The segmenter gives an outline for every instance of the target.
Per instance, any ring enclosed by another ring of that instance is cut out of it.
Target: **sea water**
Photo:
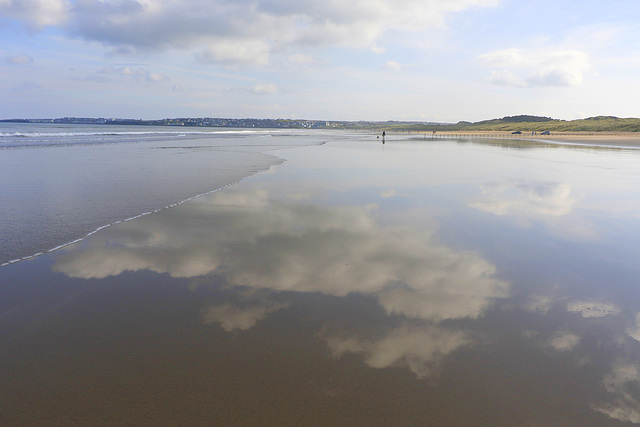
[[[77,240],[102,227],[161,209],[228,185],[282,161],[266,150],[321,143],[337,137],[329,132],[306,132],[303,136],[296,130],[196,128],[141,126],[43,124],[0,123],[0,265],[13,262],[55,249]]]

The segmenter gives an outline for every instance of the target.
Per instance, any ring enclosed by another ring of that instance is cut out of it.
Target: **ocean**
[[[285,148],[320,143],[342,137],[330,132],[301,132],[294,130],[260,129],[183,128],[140,126],[42,124],[0,123],[0,242],[0,265],[34,256],[78,240],[102,227],[172,206],[199,195],[214,191],[280,163],[280,159],[268,152]]]

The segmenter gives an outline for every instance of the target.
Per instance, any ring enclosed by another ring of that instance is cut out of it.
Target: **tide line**
[[[154,213],[158,213],[164,210],[176,207],[193,200],[222,190],[242,182],[246,179],[254,175],[255,173],[248,176],[210,191],[196,195],[175,203],[151,211],[145,212],[123,220],[118,220],[108,224],[103,225],[88,233],[83,237],[74,240],[57,246],[44,252],[39,252],[35,254],[11,260],[0,264],[0,268],[23,261],[33,259],[46,253],[50,253],[80,242],[106,228],[122,223],[137,219]]]

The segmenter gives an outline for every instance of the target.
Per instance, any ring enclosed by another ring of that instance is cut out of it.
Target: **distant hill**
[[[517,116],[508,116],[498,119],[487,120],[475,123],[475,125],[493,124],[514,123],[528,123],[547,122],[555,120],[549,117],[545,117],[526,115],[519,115]]]
[[[491,130],[512,131],[519,130],[524,132],[529,131],[534,131],[541,132],[546,130],[560,132],[636,132],[640,131],[640,119],[634,118],[620,118],[609,116],[601,116],[567,121],[548,118],[536,118],[532,120],[527,116],[515,116],[527,119],[521,121],[511,120],[512,118],[499,119],[495,121],[478,122],[465,126],[465,130]]]
[[[392,128],[398,130],[430,131],[504,131],[541,132],[545,131],[558,132],[640,132],[640,118],[620,118],[612,116],[600,116],[574,120],[562,120],[545,117],[526,115],[519,115],[475,122],[462,121],[455,124],[430,125],[424,124],[411,124],[397,125]]]

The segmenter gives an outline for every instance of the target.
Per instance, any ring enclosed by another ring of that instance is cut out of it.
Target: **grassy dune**
[[[473,123],[469,122],[461,122],[449,125],[405,124],[399,123],[388,127],[389,130],[406,131],[497,131],[505,132],[507,131],[538,132],[548,131],[553,132],[640,132],[640,118],[620,118],[608,116],[601,116],[569,121],[553,119],[548,117],[526,116],[513,116]]]

